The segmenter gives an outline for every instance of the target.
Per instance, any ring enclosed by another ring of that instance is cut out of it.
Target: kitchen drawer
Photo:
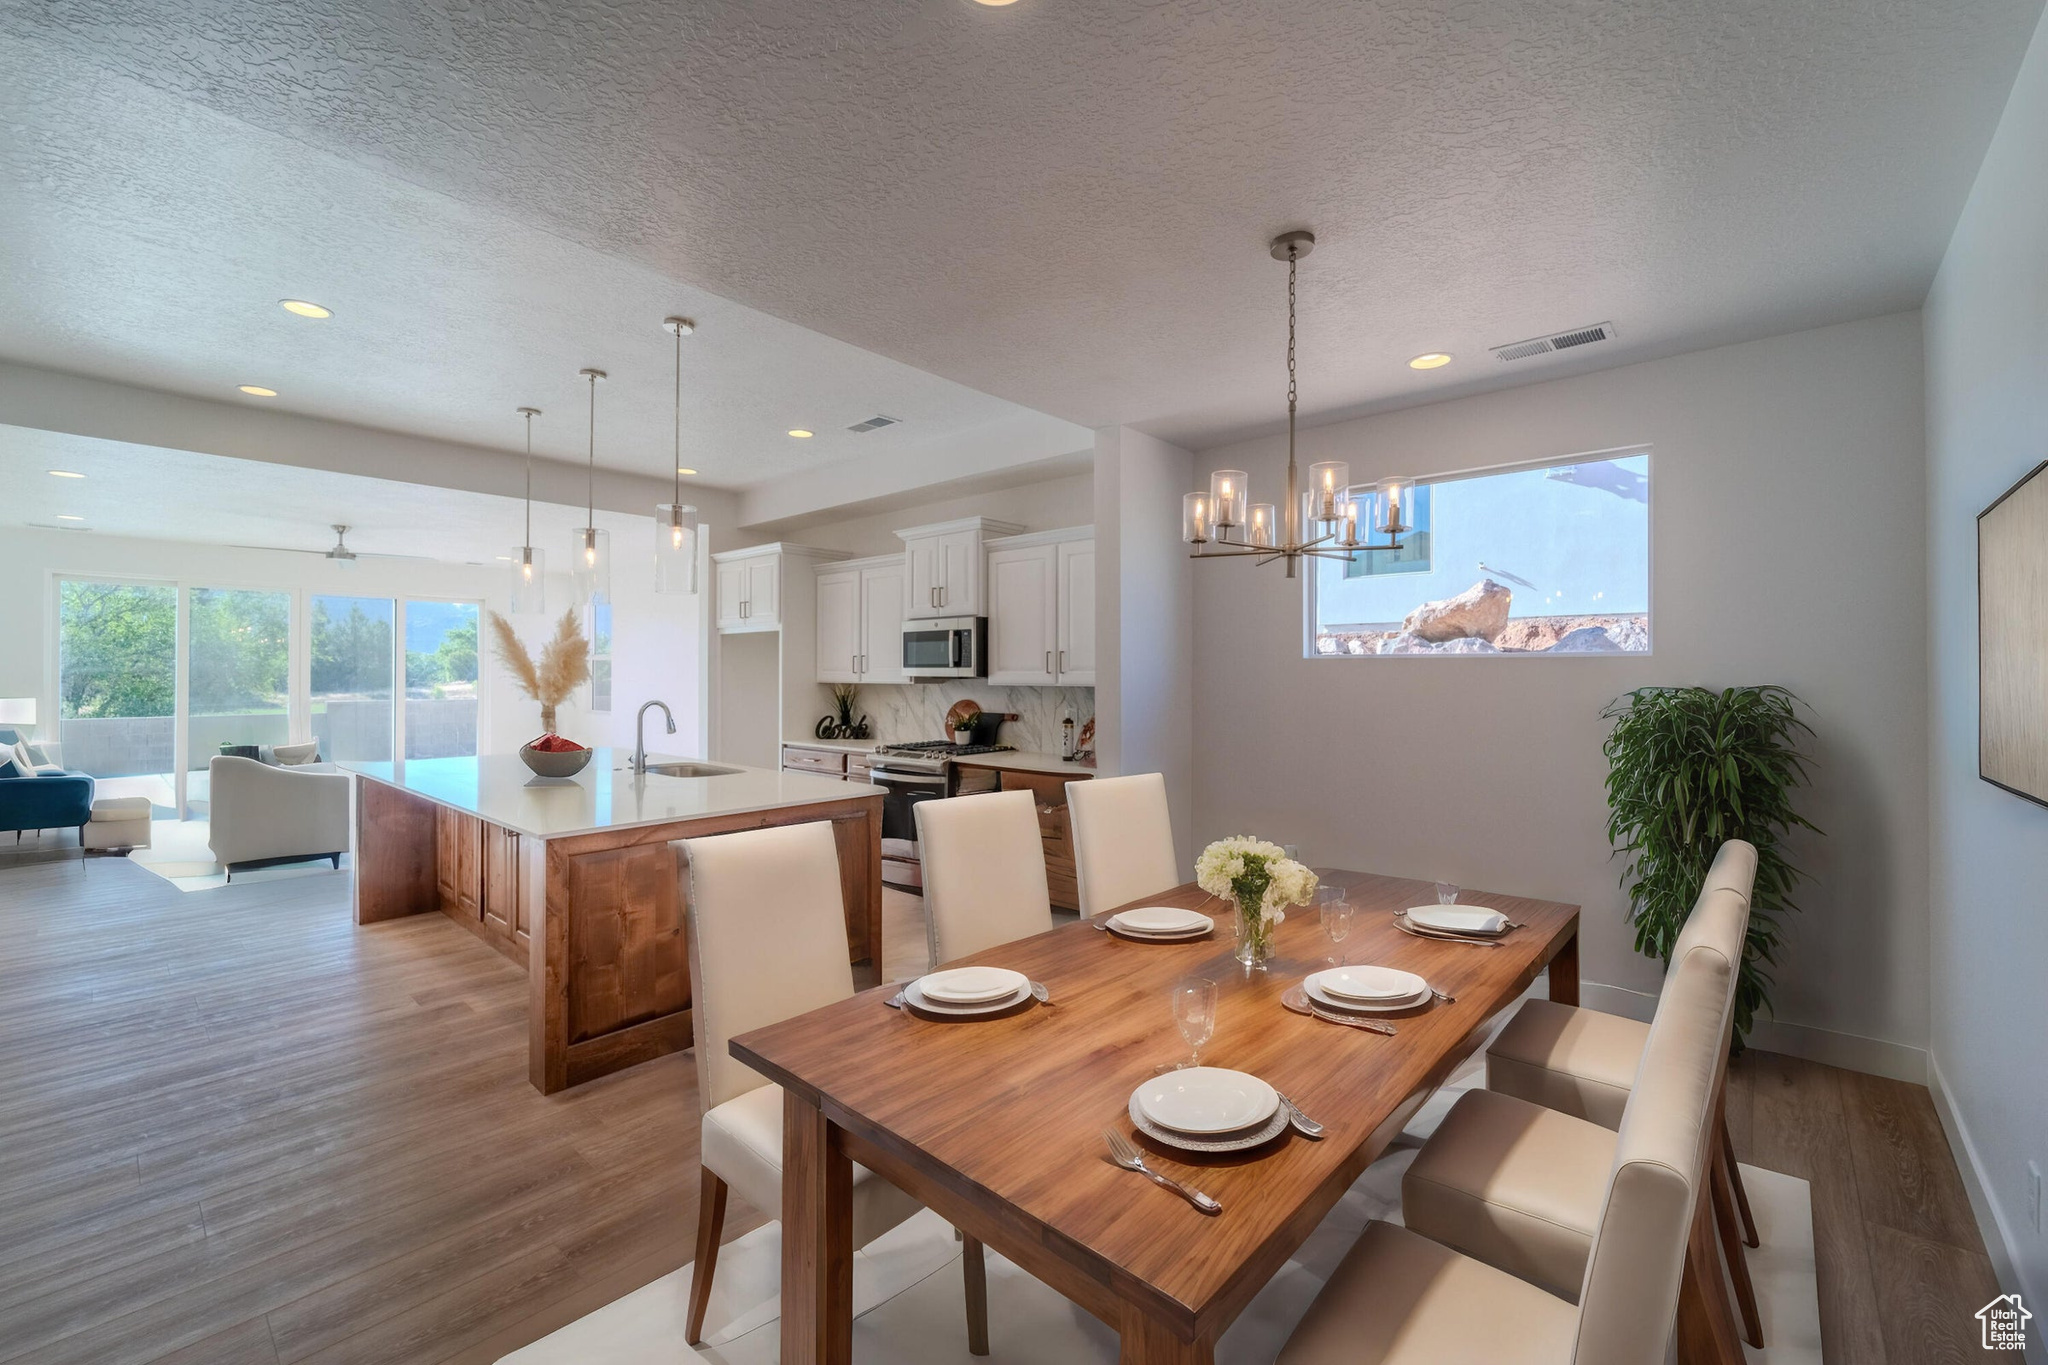
[[[848,754],[846,760],[846,777],[849,782],[867,783],[871,781],[871,772],[874,760],[868,754]]]
[[[843,777],[847,769],[847,755],[840,751],[803,748],[794,746],[785,746],[782,751],[782,766],[786,769]]]

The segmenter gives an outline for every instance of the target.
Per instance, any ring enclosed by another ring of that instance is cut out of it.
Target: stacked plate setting
[[[1214,929],[1214,919],[1195,911],[1176,907],[1150,906],[1121,911],[1109,917],[1105,924],[1109,931],[1121,937],[1139,941],[1170,942],[1190,940],[1205,936]]]
[[[1275,1089],[1258,1077],[1227,1069],[1196,1066],[1165,1072],[1140,1085],[1131,1095],[1128,1108],[1131,1121],[1141,1133],[1165,1145],[1193,1152],[1232,1152],[1253,1148],[1279,1135],[1288,1127],[1288,1116]]]
[[[1000,968],[976,966],[932,973],[906,983],[902,989],[905,1002],[926,1013],[962,1017],[991,1014],[1012,1008],[1031,998],[1030,980],[1021,973]]]
[[[1415,1008],[1428,1003],[1432,996],[1431,988],[1425,979],[1413,973],[1380,966],[1358,965],[1333,968],[1311,974],[1304,980],[1303,989],[1311,1000],[1325,1008],[1352,1013],[1391,1013]]]
[[[1481,906],[1450,904],[1409,907],[1399,914],[1411,928],[1432,934],[1485,939],[1500,937],[1512,927],[1504,913]]]

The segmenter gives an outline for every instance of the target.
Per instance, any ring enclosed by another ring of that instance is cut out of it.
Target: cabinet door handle
[[[1063,649],[1058,651],[1059,657],[1059,671],[1063,673],[1066,671],[1065,658],[1066,651]]]
[[[1046,659],[1045,670],[1049,676],[1053,674],[1052,657],[1052,651],[1048,650],[1046,653]]]

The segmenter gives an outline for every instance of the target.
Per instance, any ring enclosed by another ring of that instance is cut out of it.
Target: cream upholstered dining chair
[[[1663,1365],[1675,1319],[1703,1311],[1690,1298],[1719,1289],[1685,1273],[1699,1215],[1712,1136],[1711,1122],[1725,1060],[1725,1018],[1731,1003],[1731,963],[1717,951],[1701,946],[1679,961],[1669,980],[1646,1046],[1641,1079],[1633,1090],[1618,1133],[1584,1125],[1612,1142],[1577,1291],[1577,1303],[1409,1229],[1375,1221],[1341,1262],[1277,1359],[1280,1365]]]
[[[700,1086],[702,1183],[696,1257],[686,1330],[687,1343],[698,1344],[715,1269],[728,1187],[772,1217],[781,1214],[783,1090],[731,1055],[727,1043],[734,1036],[853,996],[836,844],[830,822],[811,822],[677,842],[684,880],[693,1009],[694,1046]],[[859,1248],[917,1213],[921,1207],[912,1197],[857,1163],[852,1171],[852,1241]],[[975,1354],[987,1354],[982,1248],[965,1238],[970,1345]]]
[[[1612,1128],[1617,1127],[1640,1064],[1650,1026],[1631,1018],[1530,998],[1487,1048],[1487,1089]],[[1739,966],[1746,939],[1757,857],[1753,844],[1732,839],[1721,845],[1705,877],[1699,897],[1673,948],[1674,963],[1700,943],[1713,944]],[[1718,1152],[1713,1167],[1717,1221],[1751,1345],[1763,1346],[1762,1328],[1741,1242],[1755,1248],[1760,1242],[1724,1116],[1716,1112]],[[1732,1235],[1738,1217],[1742,1234]]]
[[[919,802],[914,807],[923,877],[923,899],[930,967],[1054,928],[1035,793],[1025,789]]]
[[[1175,855],[1170,813],[1163,776],[1153,773],[1069,782],[1066,788],[1075,860],[1080,914],[1088,918],[1177,886],[1183,881]]]

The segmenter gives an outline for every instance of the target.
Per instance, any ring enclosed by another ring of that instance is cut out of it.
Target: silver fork
[[[1221,1214],[1222,1206],[1214,1198],[1185,1184],[1157,1172],[1148,1167],[1138,1149],[1114,1129],[1104,1129],[1103,1135],[1110,1149],[1113,1162],[1122,1168],[1146,1175],[1156,1183],[1185,1196],[1198,1210],[1211,1215]]]

